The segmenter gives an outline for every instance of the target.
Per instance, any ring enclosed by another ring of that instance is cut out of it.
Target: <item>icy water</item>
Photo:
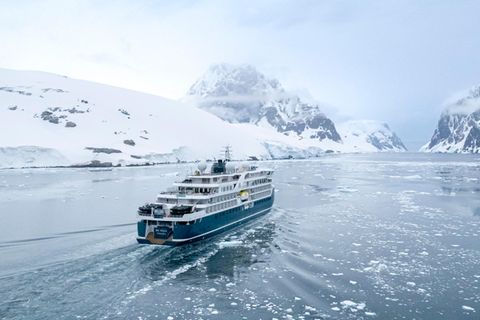
[[[175,248],[136,245],[135,239],[135,209],[190,170],[191,165],[170,165],[155,167],[115,169],[109,172],[91,172],[86,169],[0,170],[0,319],[329,319],[480,319],[480,160],[479,156],[399,154],[329,156],[311,161],[284,161],[265,163],[275,169],[276,201],[272,213],[245,226],[206,241]]]

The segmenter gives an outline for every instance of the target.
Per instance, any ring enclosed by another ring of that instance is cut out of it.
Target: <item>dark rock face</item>
[[[471,152],[480,153],[480,110],[471,114],[469,119],[468,124],[471,128],[465,140],[464,146],[464,150],[470,151]]]
[[[441,116],[430,142],[421,149],[425,151],[442,152],[455,152],[480,153],[480,86],[471,90],[469,95],[459,100],[448,108]]]
[[[336,129],[333,121],[321,114],[317,114],[312,116],[306,116],[306,118],[290,119],[286,122],[276,108],[268,108],[265,118],[269,124],[280,132],[285,133],[293,132],[300,136],[305,130],[314,129],[314,134],[308,137],[312,139],[326,140],[324,139],[332,140],[336,142],[340,142],[341,138]]]
[[[17,110],[18,107],[16,106],[12,106],[8,108],[9,110],[13,111]]]
[[[72,114],[79,113],[84,113],[89,111],[86,111],[77,109],[74,107],[71,108],[63,109],[63,111],[66,111]]]
[[[289,135],[296,135],[301,139],[305,138],[323,140],[332,140],[336,142],[342,142],[341,138],[337,131],[333,122],[322,113],[318,105],[305,103],[297,96],[286,92],[276,79],[269,79],[264,75],[251,66],[239,66],[217,65],[210,68],[206,75],[198,80],[189,90],[187,95],[198,98],[199,107],[216,115],[226,121],[234,123],[251,123],[256,124],[267,123],[279,132]]]
[[[392,132],[392,136],[389,141],[382,140],[380,139],[376,136],[369,136],[367,141],[379,150],[381,151],[398,150],[402,150],[406,151],[407,149],[403,143],[400,139],[396,134]]]
[[[131,116],[130,115],[127,110],[120,108],[119,107],[118,111],[127,116]]]
[[[56,116],[53,112],[46,110],[47,111],[43,111],[40,116],[44,121],[47,121],[54,124],[58,124],[59,122],[59,117]]]
[[[84,148],[87,150],[91,150],[94,153],[103,153],[107,154],[118,153],[122,153],[122,151],[117,149],[109,148],[103,148],[89,147]]]
[[[41,113],[40,118],[45,121],[47,121],[54,124],[58,124],[63,121],[66,121],[65,127],[70,128],[75,127],[77,123],[68,120],[68,115],[65,113],[76,114],[81,114],[89,112],[89,109],[85,110],[80,110],[75,107],[69,108],[51,107]],[[36,114],[34,117],[38,117]]]
[[[112,162],[102,162],[98,160],[91,160],[90,162],[86,164],[82,164],[72,165],[72,167],[89,168],[102,168],[107,167],[105,168],[113,167],[113,166]]]
[[[17,93],[22,95],[31,96],[33,95],[31,94],[33,93],[22,90],[17,90],[17,88],[11,87],[0,87],[0,90],[12,93]]]
[[[134,140],[130,139],[126,139],[128,140],[124,140],[123,143],[127,145],[134,146],[135,146],[135,144]]]

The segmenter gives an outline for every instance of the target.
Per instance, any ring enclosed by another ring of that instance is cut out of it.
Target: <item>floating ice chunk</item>
[[[350,280],[349,283],[353,285],[357,284],[357,281],[354,281]]]
[[[340,308],[336,307],[332,307],[331,310],[338,311],[340,311]]]
[[[231,241],[223,241],[219,243],[218,244],[219,248],[223,248],[234,247],[240,246],[244,243],[242,241],[238,240],[233,240]]]
[[[342,273],[332,273],[333,276],[341,276],[344,274]]]
[[[305,305],[305,310],[310,311],[311,311],[315,312],[316,310],[317,309],[308,305]]]
[[[414,282],[407,282],[406,284],[409,286],[413,287],[417,284]]]
[[[376,316],[376,313],[374,312],[365,312],[365,315],[368,316]]]
[[[366,306],[366,304],[362,302],[362,303],[357,304],[356,308],[359,310],[363,310]]]
[[[470,311],[475,312],[475,309],[474,308],[469,306],[464,305],[463,304],[462,309],[466,311]]]
[[[345,300],[339,303],[341,304],[343,308],[352,307],[356,307],[357,305],[358,304],[350,300]]]
[[[207,290],[210,292],[214,292],[218,291],[214,288],[211,288]]]

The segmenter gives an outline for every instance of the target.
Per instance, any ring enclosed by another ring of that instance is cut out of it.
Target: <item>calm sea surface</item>
[[[193,165],[171,165],[137,168],[121,168],[105,172],[92,172],[87,169],[32,169],[0,171],[0,319],[429,319],[480,319],[480,157],[462,155],[375,154],[329,156],[315,160],[266,162],[261,164],[275,169],[276,202],[270,214],[242,227],[202,242],[175,248],[137,245],[135,239],[135,209],[190,171]]]

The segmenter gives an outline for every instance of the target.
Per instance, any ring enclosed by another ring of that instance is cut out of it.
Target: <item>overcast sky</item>
[[[442,103],[454,93],[480,83],[480,1],[455,0],[417,1],[328,1],[324,0],[308,1],[297,0],[287,1],[73,1],[1,1],[0,20],[0,67],[17,69],[46,71],[152,93],[175,99],[180,98],[194,81],[212,64],[220,62],[253,64],[261,71],[280,80],[283,86],[326,104],[326,114],[337,120],[348,118],[374,119],[387,122],[412,150],[429,140],[442,109]]]

